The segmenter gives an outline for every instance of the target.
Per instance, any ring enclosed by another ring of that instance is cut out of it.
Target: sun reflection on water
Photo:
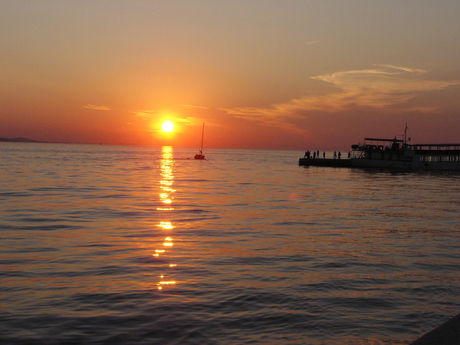
[[[172,230],[174,227],[171,222],[168,222],[162,221],[156,226],[160,227],[165,230]]]
[[[160,172],[161,176],[160,183],[160,191],[159,196],[160,202],[165,205],[156,209],[159,211],[166,211],[165,216],[168,216],[167,211],[171,211],[175,209],[172,205],[174,198],[173,193],[177,192],[172,188],[174,180],[173,165],[174,167],[173,150],[172,146],[164,146],[162,149],[162,156],[160,162]],[[158,257],[165,254],[172,249],[174,244],[171,236],[170,231],[174,229],[174,226],[171,221],[167,219],[163,221],[160,221],[157,225],[162,231],[166,232],[166,236],[162,244],[162,249],[155,249],[153,256]],[[168,279],[166,274],[161,274],[159,277],[160,279],[157,285],[158,290],[162,290],[166,286],[175,285],[176,281],[169,278]],[[174,263],[169,263],[167,268],[172,268],[178,265]]]
[[[172,188],[174,179],[173,170],[174,161],[173,156],[173,148],[170,146],[163,146],[162,149],[162,156],[160,162],[160,172],[161,176],[160,185],[160,192],[159,196],[162,203],[168,206],[172,204],[174,198],[172,194],[176,191]],[[174,208],[170,207],[162,208],[164,207],[159,207],[158,210],[173,210]]]

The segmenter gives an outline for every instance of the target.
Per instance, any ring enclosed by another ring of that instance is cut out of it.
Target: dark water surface
[[[197,153],[193,149],[82,145],[0,143],[0,298],[0,344],[7,344],[406,344],[460,312],[460,174],[401,173],[297,166],[297,161],[303,152],[206,149],[207,161],[187,159]]]

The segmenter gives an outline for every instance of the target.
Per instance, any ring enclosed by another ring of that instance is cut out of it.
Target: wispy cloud
[[[460,84],[460,81],[428,80],[422,78],[426,71],[418,69],[389,65],[376,65],[376,69],[346,71],[312,77],[312,79],[323,81],[332,85],[341,90],[341,92],[334,95],[333,101],[339,108],[354,104],[362,106],[383,107],[404,103],[418,95],[422,92],[441,90],[449,86]]]
[[[362,107],[383,108],[390,109],[394,106],[403,104],[424,92],[441,90],[451,86],[460,84],[459,80],[448,81],[444,80],[429,80],[425,78],[426,70],[390,65],[375,65],[372,69],[344,71],[311,77],[313,79],[327,83],[335,87],[338,91],[325,95],[310,95],[291,100],[284,103],[274,104],[270,107],[266,108],[244,107],[228,109],[224,109],[227,113],[236,117],[243,118],[254,121],[259,121],[269,125],[278,126],[296,132],[302,131],[292,124],[296,119],[305,118],[306,114],[316,112],[340,113],[342,111]],[[429,112],[435,111],[435,107],[425,107],[422,111]],[[418,107],[419,112],[422,107]]]
[[[110,110],[110,108],[106,106],[100,106],[89,104],[85,105],[83,107],[88,109],[95,110],[101,110],[105,111]]]
[[[181,123],[185,125],[197,125],[201,123],[203,121],[199,119],[194,117],[180,117],[182,118],[177,118],[176,120]]]
[[[314,41],[308,41],[304,43],[307,45],[319,43],[322,41],[316,40]]]
[[[191,116],[177,116],[175,115],[171,117],[173,117],[175,122],[176,121],[187,126],[198,126],[202,124],[202,123],[206,121],[202,118],[195,117]],[[139,111],[133,111],[132,113],[137,117],[147,121],[154,120],[162,116],[160,115],[157,110],[141,110]],[[206,120],[207,125],[210,125],[211,121],[207,120]],[[198,107],[201,108],[206,108],[204,107]]]
[[[252,121],[262,122],[266,125],[275,127],[292,132],[302,134],[306,132],[304,130],[290,123],[289,119],[297,117],[296,110],[303,108],[297,106],[295,103],[296,99],[290,102],[282,104],[276,104],[269,108],[243,107],[228,109],[220,109],[228,114],[238,118],[243,118]]]
[[[178,106],[183,107],[196,108],[201,109],[210,109],[207,107],[203,106],[191,105],[183,104]]]
[[[139,111],[132,111],[132,113],[136,115],[138,117],[146,120],[150,120],[154,118],[156,115],[156,111],[154,110],[141,110]]]
[[[387,64],[375,64],[374,66],[386,68],[391,69],[399,70],[411,73],[417,73],[422,74],[426,73],[426,70],[414,68],[411,68],[399,66]]]

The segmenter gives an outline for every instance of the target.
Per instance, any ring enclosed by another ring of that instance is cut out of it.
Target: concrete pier
[[[409,345],[460,345],[460,313],[454,317],[441,325],[435,329],[427,333],[423,336]]]
[[[299,161],[299,166],[309,166],[330,167],[352,167],[350,159],[336,159],[316,158],[300,158]]]

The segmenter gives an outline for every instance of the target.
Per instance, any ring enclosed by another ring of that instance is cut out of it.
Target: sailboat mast
[[[202,154],[203,146],[204,132],[204,121],[203,123],[202,130],[202,134],[201,147],[200,151]]]
[[[203,121],[202,134],[201,147],[199,151],[199,154],[196,154],[194,157],[194,159],[200,160],[204,160],[205,158],[205,156],[203,154],[203,148],[204,132],[204,123]]]

